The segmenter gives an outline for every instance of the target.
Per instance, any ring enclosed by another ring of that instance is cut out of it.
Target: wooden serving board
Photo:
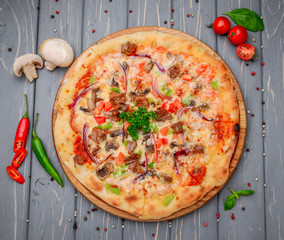
[[[131,214],[107,204],[103,200],[96,196],[85,187],[79,181],[68,169],[63,162],[55,146],[56,153],[63,169],[69,179],[76,189],[86,198],[95,205],[108,212],[122,218],[136,221],[151,222],[170,220],[187,214],[197,209],[205,204],[209,201],[223,188],[234,172],[242,154],[246,135],[247,122],[246,119],[246,110],[241,90],[233,73],[221,57],[212,49],[204,43],[192,36],[183,32],[177,30],[161,27],[145,26],[147,27],[135,27],[119,31],[109,35],[93,44],[96,45],[119,36],[138,32],[149,31],[157,31],[182,37],[191,41],[205,49],[225,65],[232,80],[235,89],[240,111],[240,132],[236,148],[231,160],[229,171],[229,176],[225,184],[215,188],[210,191],[200,200],[191,206],[181,209],[169,216],[158,220],[149,220],[141,219]],[[52,119],[52,124],[53,142],[54,140],[54,126],[58,110],[55,107],[57,103],[60,91],[64,81],[76,63],[75,61],[64,76],[57,93],[54,104]]]

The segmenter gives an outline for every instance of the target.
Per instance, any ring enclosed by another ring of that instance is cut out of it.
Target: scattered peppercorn
[[[107,9],[106,11],[105,9],[105,13],[108,13]]]
[[[78,222],[74,221],[73,228],[75,231],[77,228],[77,223]]]
[[[109,0],[109,2],[112,2],[112,0]]]
[[[265,104],[265,101],[262,101],[262,104]]]
[[[266,64],[263,62],[261,62],[261,66],[264,66]]]
[[[249,188],[251,185],[251,183],[248,183]]]
[[[37,10],[39,11],[40,10],[40,6],[37,6]]]
[[[248,148],[245,150],[248,152],[250,152],[250,149]]]
[[[258,87],[255,89],[258,91],[261,89]]]
[[[86,220],[87,222],[87,217],[86,216],[83,218],[85,222]]]
[[[98,231],[101,229],[98,227],[95,229]]]
[[[130,10],[129,9],[129,13],[132,13],[134,11]]]
[[[96,209],[98,208],[93,208],[92,210],[93,212],[98,210]]]
[[[12,50],[12,48],[8,48],[8,51],[11,52]]]
[[[245,207],[242,207],[242,211],[245,211]]]
[[[54,181],[54,177],[53,179],[51,176],[50,181]]]
[[[264,122],[262,122],[262,125],[266,125],[266,123]]]
[[[54,19],[56,17],[53,15],[51,15],[51,18]]]
[[[251,74],[253,77],[255,74],[254,70]]]
[[[249,66],[249,63],[246,63],[246,66]]]
[[[254,117],[254,114],[252,112],[251,117]]]
[[[90,214],[90,211],[87,211],[87,214]]]
[[[56,11],[56,14],[59,14],[59,11]]]
[[[200,0],[195,0],[196,3],[200,2],[198,1]]]
[[[164,24],[167,24],[167,21],[165,19]]]

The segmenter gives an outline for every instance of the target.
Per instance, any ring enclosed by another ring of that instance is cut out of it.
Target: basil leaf
[[[226,211],[231,209],[235,206],[236,198],[234,194],[230,194],[227,198],[224,205],[224,210]]]
[[[239,195],[234,191],[232,189],[228,188],[233,194],[237,199],[239,199]]]
[[[252,190],[244,190],[240,191],[235,192],[240,196],[245,196],[254,194],[254,191]]]
[[[232,11],[227,13],[223,13],[224,15],[228,15],[237,25],[240,25],[244,27],[248,30],[254,32],[260,31],[264,30],[264,25],[262,20],[257,13],[254,12],[246,8],[242,8],[240,9],[236,9]]]

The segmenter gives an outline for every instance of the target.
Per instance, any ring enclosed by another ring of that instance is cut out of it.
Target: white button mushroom
[[[57,66],[62,67],[66,67],[70,66],[73,61],[74,55],[73,49],[72,48],[68,42],[62,39],[58,38],[49,38],[42,42],[40,46],[39,51],[40,55],[46,60],[45,65],[46,69],[50,70],[50,71],[54,70]]]
[[[26,54],[16,59],[15,60],[13,66],[13,71],[16,76],[19,77],[21,76],[23,72],[28,80],[31,82],[35,79],[39,77],[38,76],[36,69],[37,68],[41,69],[43,66],[43,62],[42,58],[38,55],[34,54]]]

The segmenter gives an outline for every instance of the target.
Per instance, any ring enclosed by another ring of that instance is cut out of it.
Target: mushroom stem
[[[31,82],[35,79],[39,77],[38,76],[35,65],[27,65],[23,67],[23,71],[27,79]]]
[[[45,66],[47,70],[52,71],[57,67],[56,65],[50,62],[46,61],[45,62]]]

